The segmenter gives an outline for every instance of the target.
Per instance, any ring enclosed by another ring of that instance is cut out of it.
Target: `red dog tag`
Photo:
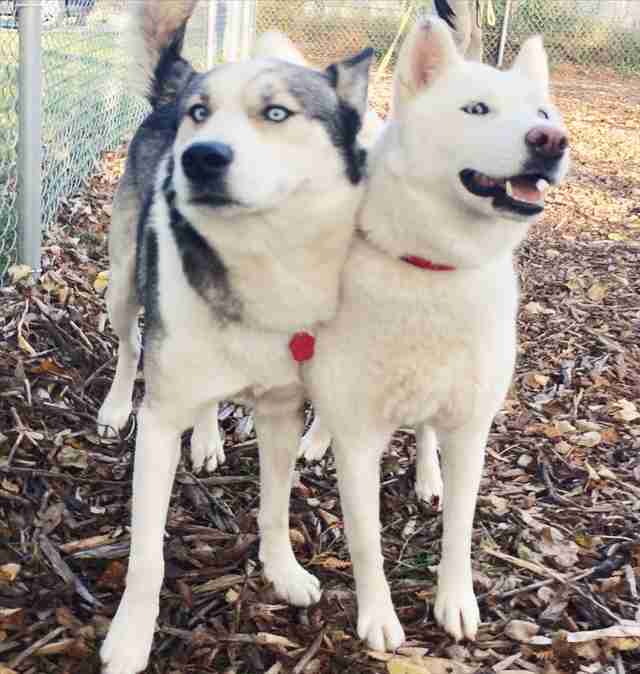
[[[308,361],[313,357],[315,348],[315,337],[307,332],[299,332],[294,334],[289,343],[289,348],[293,358],[295,361],[300,362]]]

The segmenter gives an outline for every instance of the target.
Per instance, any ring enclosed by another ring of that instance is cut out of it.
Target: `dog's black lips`
[[[215,208],[218,208],[228,206],[240,206],[241,204],[227,196],[213,193],[200,193],[202,194],[197,194],[191,197],[190,202],[193,204],[208,206]]]
[[[504,185],[507,180],[525,180],[535,186],[538,180],[543,179],[550,183],[554,181],[550,177],[541,173],[525,173],[501,179],[495,179],[494,184],[490,186],[482,185],[477,181],[477,177],[482,174],[472,169],[464,169],[459,174],[462,184],[473,195],[485,198],[493,197],[493,207],[499,210],[505,210],[525,216],[532,216],[540,213],[545,209],[543,204],[522,201],[509,196]]]

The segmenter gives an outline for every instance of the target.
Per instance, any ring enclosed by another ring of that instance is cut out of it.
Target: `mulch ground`
[[[409,432],[398,432],[383,462],[382,515],[387,573],[408,642],[396,657],[368,652],[356,637],[353,580],[344,536],[332,458],[310,465],[301,463],[292,496],[291,534],[299,560],[321,578],[325,592],[320,605],[304,611],[281,604],[261,577],[257,555],[258,464],[249,411],[229,405],[221,409],[229,460],[214,476],[198,477],[190,472],[186,454],[175,485],[166,538],[167,575],[149,673],[385,673],[417,674],[510,672],[548,674],[640,672],[640,274],[640,81],[635,79],[565,68],[555,74],[555,89],[571,133],[574,161],[572,180],[550,194],[548,214],[522,246],[517,259],[522,288],[519,359],[513,387],[492,429],[475,526],[473,561],[483,623],[476,643],[454,644],[432,619],[442,517],[412,494],[414,439]],[[0,674],[98,673],[97,651],[123,590],[129,540],[133,429],[117,441],[102,441],[95,433],[95,417],[114,374],[116,340],[107,325],[103,297],[107,264],[105,241],[113,191],[123,167],[123,152],[109,153],[86,191],[65,203],[46,243],[43,274],[37,284],[14,269],[15,283],[0,292]],[[383,111],[389,78],[379,81],[373,101]]]

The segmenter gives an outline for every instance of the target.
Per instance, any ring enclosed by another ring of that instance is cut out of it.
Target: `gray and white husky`
[[[118,429],[127,422],[140,351],[137,318],[141,305],[145,311],[145,396],[139,412],[133,485],[131,548],[126,589],[100,654],[108,674],[133,674],[146,668],[154,630],[163,575],[163,534],[182,431],[195,425],[197,435],[205,445],[212,430],[217,434],[215,408],[221,398],[253,405],[260,448],[261,494],[259,521],[261,534],[260,555],[265,574],[282,598],[302,607],[319,599],[319,582],[296,562],[289,542],[288,507],[291,479],[302,427],[303,390],[299,361],[311,355],[314,326],[333,317],[337,307],[339,275],[352,237],[356,209],[361,199],[364,156],[356,140],[366,106],[370,50],[321,72],[276,60],[260,59],[222,66],[200,75],[180,55],[186,25],[197,0],[168,1],[133,3],[131,44],[139,87],[154,107],[132,140],[126,170],[116,194],[110,238],[111,279],[107,297],[110,320],[120,342],[115,380],[99,414],[101,429]]]

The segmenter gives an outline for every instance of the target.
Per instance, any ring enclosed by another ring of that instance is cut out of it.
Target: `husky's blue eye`
[[[539,109],[538,114],[542,118],[547,120],[551,118],[550,117],[548,113],[543,109]]]
[[[188,114],[189,114],[195,123],[201,123],[205,121],[209,116],[209,110],[205,105],[201,104],[194,104],[189,110]]]
[[[462,109],[465,113],[473,115],[485,115],[489,113],[489,107],[485,103],[481,102],[471,103],[463,107]]]
[[[272,122],[279,123],[283,122],[287,119],[293,114],[290,110],[283,106],[273,105],[264,109],[263,114],[264,118]]]

